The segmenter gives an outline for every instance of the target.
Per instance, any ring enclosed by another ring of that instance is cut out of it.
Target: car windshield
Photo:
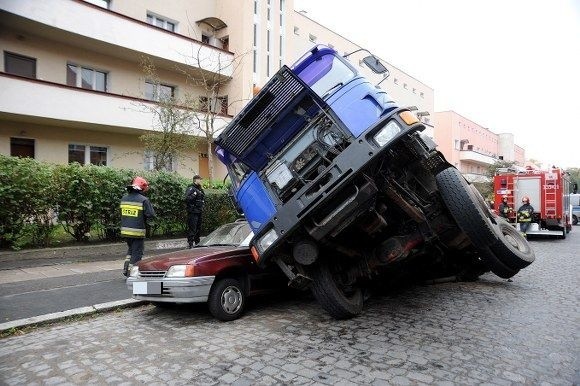
[[[206,237],[203,240],[198,246],[234,245],[237,246],[249,246],[249,243],[253,235],[251,230],[246,220],[237,222],[225,224],[217,228]]]

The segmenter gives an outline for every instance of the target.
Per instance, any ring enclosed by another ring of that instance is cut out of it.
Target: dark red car
[[[253,235],[246,221],[238,221],[220,226],[210,234],[195,248],[165,254],[143,260],[133,267],[127,280],[127,286],[135,299],[146,300],[158,305],[169,303],[189,303],[208,302],[209,309],[213,316],[224,321],[236,320],[244,310],[247,296],[268,292],[286,282],[278,270],[263,270],[258,268],[250,253],[249,244]]]

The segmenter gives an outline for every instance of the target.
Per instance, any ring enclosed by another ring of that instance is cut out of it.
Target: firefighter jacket
[[[121,236],[131,238],[144,238],[146,234],[146,223],[155,217],[154,209],[148,198],[137,191],[130,189],[129,193],[122,197],[120,206],[121,212]]]
[[[532,217],[534,210],[532,206],[528,203],[521,206],[518,210],[518,221],[521,222],[530,222],[532,221]]]
[[[499,215],[505,218],[508,218],[509,212],[511,212],[511,209],[507,203],[501,202],[498,209],[499,213]]]
[[[188,213],[201,213],[203,209],[204,203],[205,194],[202,188],[194,184],[190,184],[187,188],[185,194],[185,200]]]

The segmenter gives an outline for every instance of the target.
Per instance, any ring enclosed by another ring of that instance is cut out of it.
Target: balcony
[[[53,125],[72,126],[79,126],[85,128],[120,131],[129,133],[135,130],[152,129],[153,114],[146,108],[152,104],[140,99],[82,89],[39,80],[29,79],[0,73],[0,93],[3,97],[0,107],[0,118],[11,120]]]
[[[492,165],[498,160],[494,157],[486,154],[484,154],[471,150],[461,150],[459,153],[459,157],[460,161],[470,162],[482,166],[487,166]]]
[[[0,13],[1,27],[30,32],[66,44],[89,48],[92,51],[133,61],[143,54],[157,59],[160,67],[174,69],[177,64],[197,68],[231,78],[233,72],[231,64],[234,57],[232,53],[202,43],[184,36],[152,26],[144,22],[77,0],[58,0],[24,1],[0,0]],[[196,58],[187,57],[195,52]],[[198,56],[200,65],[196,65]]]

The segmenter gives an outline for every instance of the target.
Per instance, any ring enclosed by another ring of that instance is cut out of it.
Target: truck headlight
[[[393,139],[397,134],[401,132],[401,128],[397,122],[393,120],[391,120],[381,129],[376,133],[373,137],[375,141],[379,146],[383,146]]]
[[[194,269],[193,265],[174,265],[170,267],[169,268],[164,276],[168,278],[175,277],[189,277],[194,276]]]
[[[277,240],[278,236],[273,228],[267,232],[261,237],[259,239],[257,243],[258,246],[260,251],[264,251],[266,250]]]

